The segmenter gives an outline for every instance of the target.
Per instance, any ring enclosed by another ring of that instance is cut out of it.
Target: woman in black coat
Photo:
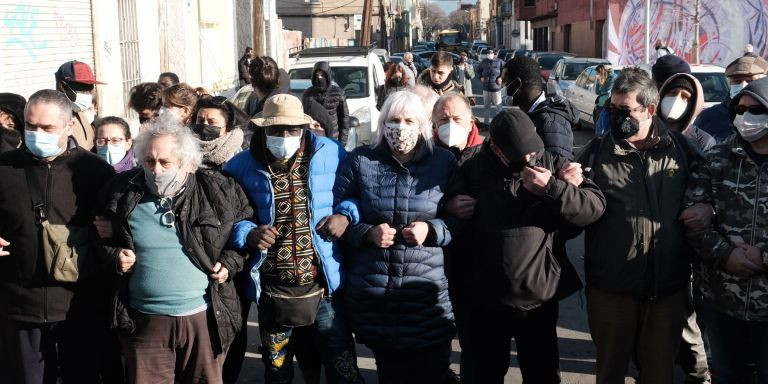
[[[376,144],[355,149],[339,169],[333,195],[338,201],[357,198],[361,215],[359,224],[350,226],[344,236],[350,247],[346,269],[346,309],[358,340],[374,351],[380,383],[442,383],[449,372],[450,342],[454,335],[453,314],[448,295],[448,284],[444,269],[443,247],[449,244],[461,225],[457,219],[445,216],[442,207],[444,202],[463,191],[463,182],[454,156],[448,151],[433,145],[429,117],[419,97],[409,91],[392,93],[383,105],[378,127],[380,134]]]

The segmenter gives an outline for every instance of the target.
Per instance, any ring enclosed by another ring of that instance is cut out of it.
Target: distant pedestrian
[[[478,74],[483,88],[484,110],[484,122],[487,124],[497,113],[502,101],[501,97],[502,81],[502,69],[504,62],[497,58],[493,49],[489,49],[485,58],[480,64],[478,68]],[[494,113],[490,114],[491,106]]]
[[[73,136],[79,145],[88,150],[93,148],[94,133],[91,124],[97,115],[97,110],[93,100],[94,92],[96,84],[104,84],[96,79],[90,66],[84,62],[76,61],[70,61],[61,65],[55,74],[56,84],[56,89],[64,93],[74,103],[73,114],[76,123],[73,129]]]
[[[405,90],[410,82],[408,75],[410,71],[398,65],[391,65],[385,73],[385,82],[381,89],[377,99],[377,109],[381,109],[388,96],[396,92]]]
[[[129,99],[129,105],[138,115],[140,124],[144,124],[158,115],[163,105],[162,98],[163,88],[158,83],[147,82],[136,85],[131,89]]]
[[[279,94],[286,94],[290,93],[290,88],[282,85],[286,77],[278,66],[274,59],[268,56],[260,56],[254,58],[250,63],[249,71],[253,93],[249,98],[245,110],[248,115],[252,117],[256,114],[262,111],[266,100],[272,96]]]
[[[172,114],[181,124],[190,124],[193,120],[192,112],[199,98],[197,90],[185,83],[180,83],[164,89],[162,95],[164,112]]]
[[[454,66],[453,76],[456,81],[463,89],[463,93],[469,100],[473,100],[472,84],[471,80],[475,78],[475,71],[473,67],[469,62],[466,52],[461,52],[460,55],[459,63]]]
[[[157,82],[164,89],[165,89],[171,86],[179,84],[180,82],[178,75],[172,72],[164,72],[159,75]]]
[[[251,76],[249,70],[251,62],[255,56],[254,50],[250,47],[246,47],[245,51],[242,57],[238,61],[238,71],[240,83],[240,87],[251,83]]]
[[[343,89],[333,83],[333,76],[330,65],[327,61],[321,61],[314,64],[312,75],[312,86],[304,91],[302,98],[303,104],[308,104],[310,99],[314,99],[326,108],[331,119],[329,127],[326,127],[327,137],[338,140],[345,147],[350,130],[349,121],[349,112],[346,99],[346,95]]]
[[[419,72],[414,62],[414,56],[412,52],[406,52],[403,56],[403,61],[399,65],[404,69],[408,79],[408,85],[411,86],[415,85],[418,77],[419,77]]]
[[[453,65],[453,59],[446,51],[439,51],[433,55],[430,62],[431,66],[420,74],[417,80],[417,85],[423,85],[431,89],[434,94],[439,97],[448,92],[461,92],[461,87],[457,82],[452,79]]]
[[[6,152],[17,148],[21,145],[23,132],[25,128],[24,111],[26,104],[25,98],[19,95],[11,93],[0,93],[0,153]]]

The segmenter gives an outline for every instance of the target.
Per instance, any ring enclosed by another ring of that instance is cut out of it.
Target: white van
[[[377,129],[376,125],[379,117],[379,112],[376,107],[378,91],[384,84],[385,78],[383,67],[379,58],[371,49],[360,47],[331,47],[327,48],[316,48],[306,49],[297,53],[294,57],[288,73],[291,80],[311,80],[314,64],[320,61],[327,61],[331,68],[333,81],[345,91],[348,109],[351,117],[357,118],[359,125],[354,132],[350,132],[350,136],[346,146],[348,150],[360,145],[366,145],[372,143]]]

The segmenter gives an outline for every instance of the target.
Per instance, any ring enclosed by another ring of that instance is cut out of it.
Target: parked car
[[[725,68],[716,65],[700,64],[691,64],[691,74],[698,79],[702,86],[704,94],[704,108],[710,107],[720,103],[724,99],[729,96],[729,83],[725,75]]]
[[[545,82],[547,81],[553,68],[558,61],[563,58],[568,58],[575,57],[575,55],[570,53],[560,52],[534,52],[533,57],[539,64],[541,69],[540,70],[541,75]]]
[[[319,61],[328,61],[330,65],[333,79],[345,92],[350,116],[355,118],[359,121],[359,125],[351,134],[347,146],[348,151],[358,145],[370,144],[373,140],[379,115],[379,111],[376,106],[378,90],[383,86],[385,77],[382,65],[378,56],[372,51],[364,47],[335,47],[333,48],[324,48],[308,49],[300,52],[299,57],[290,67],[288,74],[291,81],[293,93],[293,84],[297,84],[297,89],[307,83],[294,83],[294,80],[301,80],[310,81],[315,63]]]
[[[569,88],[587,67],[602,64],[612,65],[609,60],[597,58],[564,58],[557,61],[549,77],[549,81],[554,82],[558,85],[563,92]]]

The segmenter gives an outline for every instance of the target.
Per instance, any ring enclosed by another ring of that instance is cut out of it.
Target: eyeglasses
[[[763,106],[758,105],[756,106],[744,106],[738,105],[734,107],[734,110],[737,115],[741,115],[748,112],[753,115],[759,115],[768,114],[768,110]]]
[[[168,210],[162,214],[160,220],[161,224],[168,227],[173,227],[175,222],[175,216],[172,209],[173,207],[173,197],[163,197],[159,202],[160,208]]]
[[[100,146],[103,146],[107,144],[107,142],[108,142],[113,145],[119,145],[123,143],[126,139],[113,137],[114,138],[97,138],[96,140],[96,144]]]

